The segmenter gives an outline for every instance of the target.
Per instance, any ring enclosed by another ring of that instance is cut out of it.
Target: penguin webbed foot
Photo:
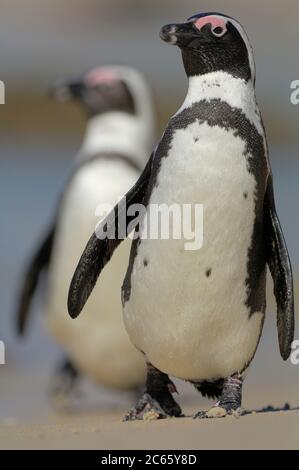
[[[246,413],[241,407],[242,393],[242,389],[243,381],[241,375],[234,375],[224,380],[221,396],[219,401],[207,411],[200,411],[194,415],[194,419],[201,419],[222,418],[228,416],[240,417]]]
[[[140,400],[138,401],[137,405],[130,410],[128,414],[124,417],[124,421],[145,420],[149,420],[164,419],[168,418],[172,416],[181,416],[181,411],[178,405],[176,403],[174,404],[178,406],[173,406],[172,409],[168,408],[168,412],[165,411],[157,400],[147,393],[144,393]]]
[[[50,386],[50,392],[49,390],[50,399],[56,409],[60,411],[66,411],[70,410],[80,403],[82,399],[82,395],[78,387],[79,377],[80,379],[79,373],[72,363],[67,359],[63,361],[63,362],[54,373]]]
[[[172,393],[177,392],[175,386],[168,376],[155,368],[151,364],[147,364],[148,369],[147,374],[146,390],[136,406],[131,409],[128,414],[124,417],[124,421],[145,420],[165,419],[171,417],[177,417],[182,416],[182,411],[180,407],[172,397]]]
[[[245,414],[245,412],[241,407],[235,408],[237,409],[231,408],[226,408],[222,405],[217,403],[215,405],[211,407],[208,411],[200,411],[194,415],[194,419],[204,419],[219,418],[223,418],[227,416],[233,416],[237,418]]]

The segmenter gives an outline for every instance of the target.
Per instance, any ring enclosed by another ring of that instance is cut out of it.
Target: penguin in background
[[[275,207],[272,177],[264,128],[255,95],[255,67],[252,49],[244,29],[237,20],[220,13],[203,13],[192,16],[183,23],[166,25],[159,34],[163,40],[180,48],[185,71],[189,82],[188,92],[182,106],[170,120],[160,141],[138,181],[126,195],[126,207],[138,203],[147,209],[142,222],[131,218],[120,202],[102,224],[107,236],[104,240],[92,235],[76,269],[70,287],[68,302],[69,314],[74,318],[78,316],[96,283],[99,275],[124,237],[108,238],[116,220],[123,219],[130,228],[137,221],[136,236],[132,245],[129,264],[122,288],[122,296],[125,325],[133,344],[145,355],[147,366],[146,389],[138,403],[126,416],[127,420],[181,416],[182,412],[172,395],[176,390],[168,375],[191,382],[202,395],[218,400],[210,410],[197,412],[195,418],[223,417],[228,414],[242,413],[241,402],[243,381],[258,346],[263,327],[266,305],[266,271],[268,266],[272,275],[277,306],[277,323],[280,353],[284,361],[289,358],[294,332],[294,306],[292,272],[286,245]],[[203,245],[200,250],[185,251],[185,239],[150,239],[145,231],[154,204],[203,204]]]
[[[28,324],[31,302],[42,271],[48,270],[47,295],[45,305],[46,323],[51,336],[62,346],[66,355],[53,380],[52,397],[58,405],[69,405],[72,398],[76,398],[78,379],[83,375],[109,388],[134,390],[145,382],[145,366],[143,357],[132,345],[123,325],[120,289],[128,260],[131,244],[129,240],[117,254],[105,276],[97,287],[86,308],[86,314],[79,323],[74,322],[67,316],[67,294],[72,275],[86,242],[99,219],[96,215],[98,204],[110,204],[112,208],[136,181],[145,165],[152,146],[154,135],[154,113],[151,94],[143,76],[135,69],[123,66],[105,66],[93,69],[80,79],[67,82],[57,82],[50,94],[62,101],[70,99],[76,100],[88,115],[87,126],[83,143],[74,163],[72,172],[57,209],[54,221],[28,267],[22,287],[17,314],[17,328],[20,335],[24,334]]]

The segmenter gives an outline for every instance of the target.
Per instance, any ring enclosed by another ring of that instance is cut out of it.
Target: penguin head
[[[51,95],[60,101],[75,100],[82,104],[87,113],[91,117],[107,112],[116,111],[120,111],[132,114],[136,113],[134,98],[127,84],[122,78],[115,68],[107,66],[108,67],[98,67],[91,70],[82,77],[65,81],[57,81],[51,89]]]
[[[160,32],[161,39],[171,44],[176,45],[181,49],[183,61],[186,73],[189,76],[202,75],[217,71],[224,71],[238,78],[255,81],[255,67],[252,49],[245,31],[239,22],[228,16],[218,13],[201,13],[188,18],[185,22],[165,25]]]

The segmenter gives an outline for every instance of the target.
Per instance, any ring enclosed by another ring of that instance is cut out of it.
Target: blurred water
[[[70,163],[78,145],[77,139],[70,141],[54,141],[49,139],[20,142],[6,141],[2,138],[0,182],[0,208],[1,220],[0,243],[0,302],[1,307],[0,324],[0,339],[6,342],[8,365],[17,364],[44,368],[61,354],[42,330],[40,308],[40,298],[36,301],[28,340],[20,343],[14,336],[14,310],[18,289],[25,263],[47,226],[69,170]],[[296,149],[274,148],[271,153],[276,193],[277,206],[288,244],[295,272],[299,272],[299,252],[297,237],[299,227],[298,218],[299,189],[298,184],[299,162]],[[272,338],[276,334],[273,320],[264,337],[266,353],[272,348],[277,349],[277,340]]]

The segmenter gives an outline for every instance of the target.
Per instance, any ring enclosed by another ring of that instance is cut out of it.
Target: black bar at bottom
[[[183,450],[179,451],[163,450],[102,450],[82,451],[78,450],[70,451],[57,451],[53,450],[37,451],[32,450],[22,451],[24,450],[16,451],[0,451],[0,464],[17,462],[24,464],[28,462],[31,470],[36,462],[39,469],[43,464],[58,463],[71,463],[88,465],[88,469],[101,467],[105,468],[109,466],[121,466],[125,468],[140,468],[145,465],[150,466],[154,466],[161,465],[166,467],[171,466],[188,466],[196,468],[199,466],[208,468],[211,464],[229,464],[231,468],[242,468],[244,463],[248,464],[253,463],[269,463],[275,460],[275,464],[291,462],[297,465],[299,451],[238,451],[228,450],[221,451],[213,450],[209,451],[203,450]]]

